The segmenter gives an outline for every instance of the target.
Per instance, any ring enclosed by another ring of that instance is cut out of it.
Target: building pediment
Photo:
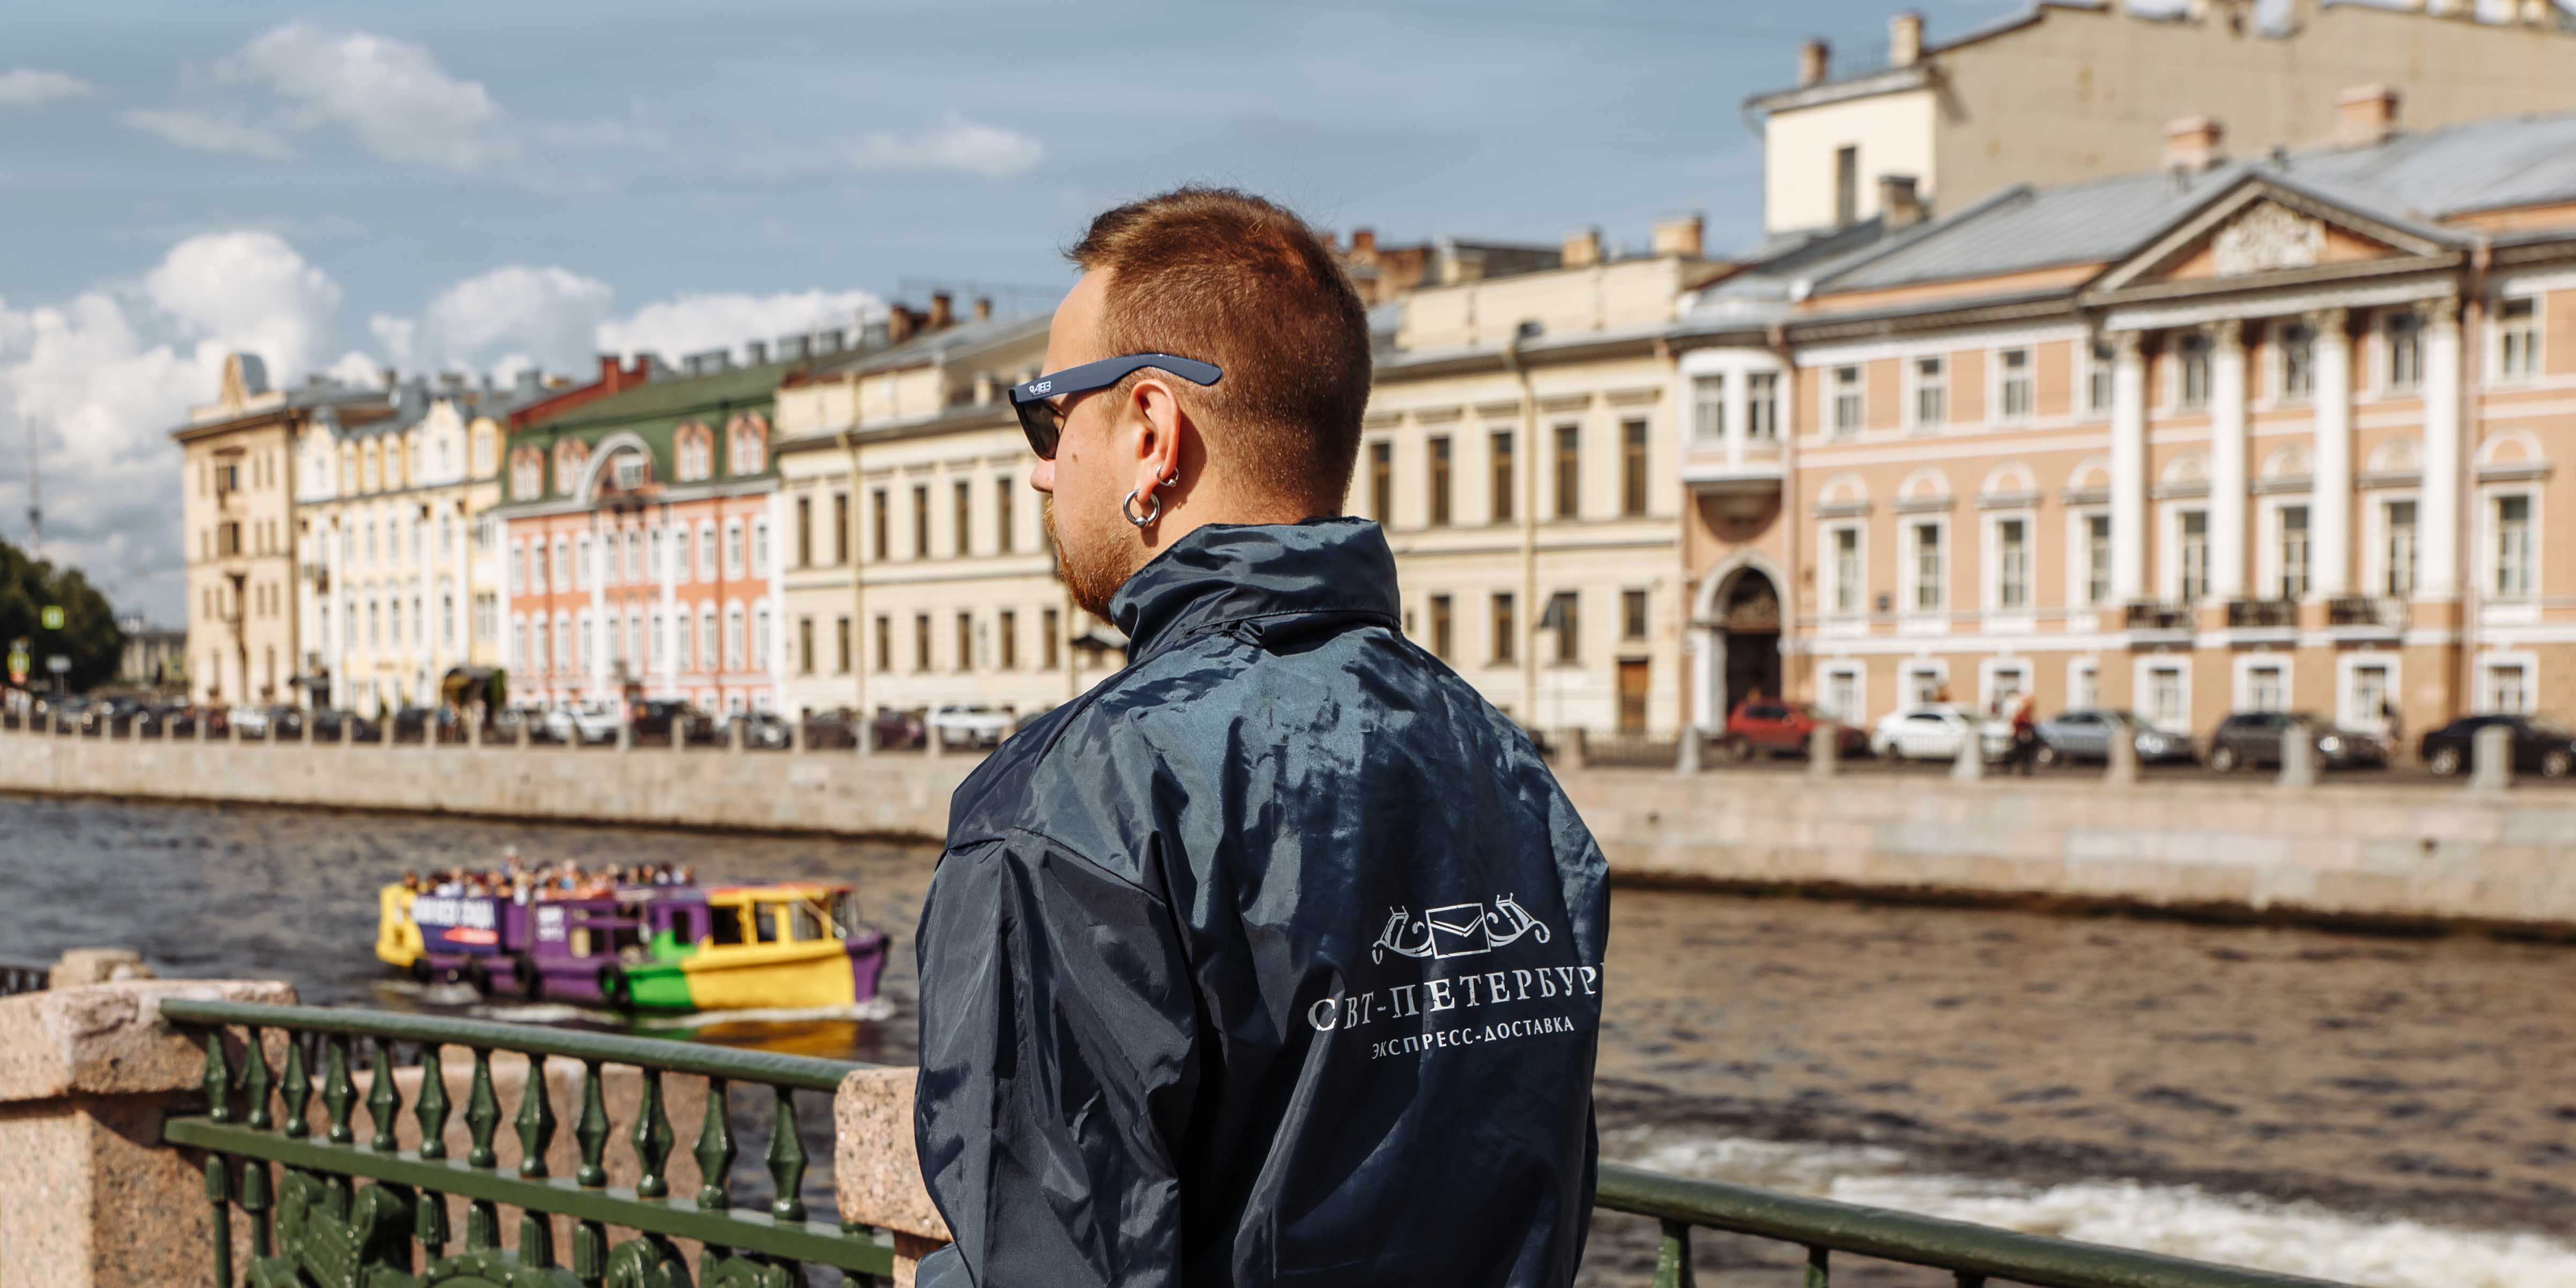
[[[2168,294],[2262,286],[2347,274],[2364,275],[2444,266],[2459,249],[2449,234],[2359,208],[2298,188],[2271,174],[2255,174],[2228,188],[2194,212],[2175,222],[2142,248],[2105,269],[2087,290],[2089,297]]]

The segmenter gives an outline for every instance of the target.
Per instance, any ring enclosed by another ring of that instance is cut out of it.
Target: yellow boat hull
[[[837,939],[786,943],[735,945],[705,948],[680,962],[692,1004],[701,1009],[810,1008],[845,1007],[856,1003],[856,982],[849,948]]]
[[[380,888],[379,932],[374,947],[375,955],[386,964],[406,970],[412,967],[424,950],[423,935],[409,913],[416,894],[397,883],[390,883]]]

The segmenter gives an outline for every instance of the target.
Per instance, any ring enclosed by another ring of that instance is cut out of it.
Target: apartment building
[[[297,437],[296,537],[301,575],[296,607],[311,702],[374,714],[407,704],[436,702],[440,680],[451,668],[501,665],[503,582],[495,507],[499,502],[501,448],[510,412],[553,394],[554,388],[532,370],[508,388],[471,384],[460,376],[403,381],[390,394],[390,414],[355,421],[327,407],[304,423]]]
[[[308,682],[297,669],[303,656],[298,587],[296,444],[318,421],[335,420],[342,426],[364,426],[393,414],[383,389],[341,384],[320,376],[295,389],[271,389],[262,358],[237,352],[225,360],[215,401],[192,409],[189,421],[169,432],[182,449],[183,499],[181,521],[187,569],[188,655],[185,667],[192,701],[220,704],[300,701]]]
[[[2243,156],[2328,144],[2337,97],[2353,85],[2404,86],[2412,119],[2426,128],[2571,107],[2564,70],[2576,53],[2568,17],[2548,0],[2511,0],[2483,19],[2472,0],[2419,0],[2390,4],[2300,0],[2260,15],[2253,0],[2192,0],[2185,4],[2042,0],[2018,15],[1934,42],[1921,14],[1907,11],[1892,18],[1886,58],[1838,69],[1821,41],[1803,50],[1796,87],[1754,95],[1744,106],[1760,118],[1765,148],[1765,226],[1772,234],[1845,226],[1877,217],[1882,178],[1904,176],[1917,197],[1948,215],[2019,183],[2051,186],[2154,169],[2160,162],[2155,133],[2165,121],[2196,114],[2225,122]]]
[[[2246,162],[2224,161],[2219,122],[2178,122],[2164,165],[2139,175],[2007,192],[1944,219],[1916,223],[1910,195],[1890,183],[1891,226],[1714,284],[1687,300],[1672,340],[1693,430],[1682,468],[1693,498],[1682,539],[1693,596],[1694,717],[1706,729],[1778,665],[1784,689],[1855,720],[1940,696],[1989,708],[2031,691],[2044,709],[2103,703],[2197,734],[2232,709],[2308,709],[2356,726],[2425,729],[2463,711],[2563,709],[2576,663],[2576,559],[2553,559],[2546,525],[2573,500],[2556,466],[2576,442],[2576,117],[2506,120],[2400,133],[2396,95],[2375,89],[2341,96],[2333,145]]]

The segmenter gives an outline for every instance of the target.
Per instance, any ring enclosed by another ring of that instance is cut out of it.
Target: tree
[[[46,683],[45,658],[58,653],[70,657],[71,669],[64,678],[70,689],[80,692],[117,676],[126,639],[108,602],[77,569],[62,568],[30,558],[22,549],[0,540],[0,650],[25,640],[32,663],[31,685]],[[63,609],[62,628],[50,631],[43,626],[42,610],[51,605]]]

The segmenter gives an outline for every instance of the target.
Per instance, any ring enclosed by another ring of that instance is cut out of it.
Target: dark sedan
[[[2370,733],[2339,727],[2313,714],[2267,711],[2232,713],[2222,720],[2208,740],[2207,766],[2222,773],[2249,767],[2278,767],[2282,762],[2285,741],[2292,736],[2307,738],[2316,751],[2316,764],[2325,769],[2384,767],[2388,762],[2387,742]]]
[[[2509,730],[2513,767],[2517,772],[2536,773],[2549,778],[2564,778],[2576,771],[2576,732],[2548,717],[2513,714],[2490,714],[2465,717],[2424,735],[2419,750],[2425,767],[2437,775],[2454,776],[2474,765],[2474,740],[2479,731],[2492,726]]]

